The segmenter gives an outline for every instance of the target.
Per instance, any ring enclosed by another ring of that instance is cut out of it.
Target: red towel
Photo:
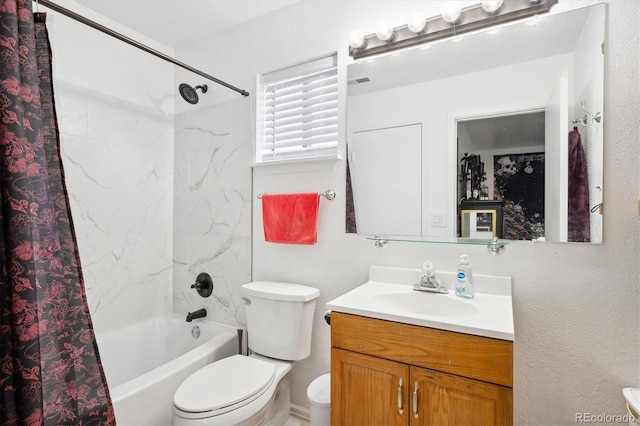
[[[262,195],[262,210],[265,241],[277,243],[300,244],[315,244],[317,240],[317,224],[319,201],[319,193],[297,193],[293,194],[276,194],[272,195],[266,194]]]

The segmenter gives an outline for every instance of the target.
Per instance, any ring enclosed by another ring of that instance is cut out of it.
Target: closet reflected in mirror
[[[496,236],[507,240],[542,240],[558,242],[602,242],[602,194],[604,62],[604,23],[606,4],[601,4],[562,13],[551,14],[480,32],[370,59],[364,59],[348,65],[347,149],[353,204],[347,203],[347,231],[363,234],[426,238],[445,241]]]

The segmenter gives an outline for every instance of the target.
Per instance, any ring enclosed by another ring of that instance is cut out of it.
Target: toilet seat
[[[274,364],[251,357],[235,355],[212,363],[195,372],[180,385],[174,396],[174,406],[185,417],[194,419],[217,416],[237,409],[250,403],[262,395],[274,381],[276,368]]]

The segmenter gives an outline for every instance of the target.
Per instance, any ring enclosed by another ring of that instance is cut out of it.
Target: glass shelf
[[[428,243],[447,244],[487,245],[493,240],[490,239],[484,239],[464,238],[454,237],[450,238],[442,237],[428,237],[408,236],[386,235],[365,235],[366,239],[374,241],[381,240],[400,242]],[[498,242],[504,245],[508,245],[510,241],[498,239]]]
[[[508,241],[495,238],[493,239],[481,239],[454,237],[450,238],[442,237],[443,238],[431,237],[403,236],[390,235],[365,235],[365,238],[372,241],[375,241],[375,246],[381,248],[386,247],[389,242],[431,243],[440,244],[478,245],[486,246],[490,253],[496,255],[501,253],[509,243]]]

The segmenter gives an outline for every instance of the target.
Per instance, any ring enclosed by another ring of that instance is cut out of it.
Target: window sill
[[[342,159],[339,154],[333,154],[331,155],[302,158],[282,160],[278,160],[263,162],[256,162],[249,164],[252,168],[256,167],[260,168],[261,167],[273,166],[293,164],[315,163],[320,162],[329,162],[334,161],[338,162]]]

